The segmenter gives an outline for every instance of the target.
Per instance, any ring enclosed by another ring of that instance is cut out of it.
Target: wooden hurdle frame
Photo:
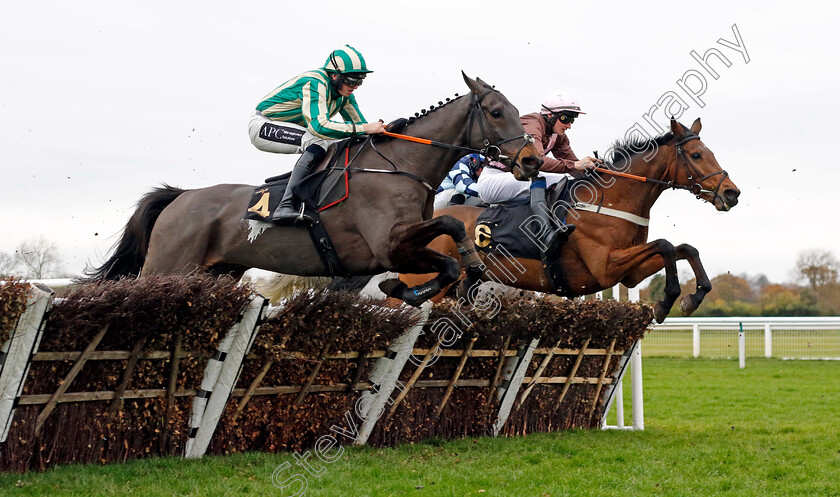
[[[622,357],[618,375],[615,383],[607,388],[605,407],[601,422],[601,429],[635,430],[639,431],[644,430],[644,407],[641,341],[637,341]],[[631,397],[632,423],[629,427],[625,425],[623,398],[623,379],[629,366],[631,373]],[[616,425],[607,425],[607,417],[614,402],[616,406],[616,415],[617,421]],[[639,288],[635,288],[627,288],[629,302],[639,302]],[[621,285],[617,283],[612,290],[614,299],[619,300]],[[603,298],[603,292],[597,292],[596,298]]]
[[[509,349],[511,336],[497,350],[475,349],[476,336],[466,336],[460,349],[441,347],[440,343],[429,348],[416,347],[416,342],[431,313],[432,303],[422,305],[420,322],[393,341],[386,350],[366,350],[332,353],[328,344],[315,357],[289,350],[289,356],[313,362],[312,368],[303,385],[261,385],[268,372],[276,364],[275,360],[264,360],[255,378],[246,386],[235,388],[245,361],[255,358],[249,352],[268,311],[268,301],[255,294],[238,321],[222,339],[213,355],[181,350],[179,336],[175,336],[170,350],[146,350],[144,340],[139,340],[131,351],[96,351],[97,346],[109,330],[104,325],[82,351],[38,352],[38,345],[54,295],[50,289],[41,285],[32,285],[30,304],[20,319],[14,334],[4,346],[0,374],[0,441],[5,440],[17,405],[42,405],[34,430],[38,434],[59,403],[111,400],[109,416],[117,415],[122,399],[165,398],[167,418],[176,397],[193,397],[184,457],[199,458],[205,454],[230,399],[238,399],[233,419],[241,414],[251,399],[258,396],[296,395],[295,404],[301,404],[309,393],[351,391],[361,393],[363,423],[353,444],[366,444],[376,424],[385,413],[393,413],[413,388],[444,388],[444,394],[434,413],[440,416],[456,388],[491,388],[499,403],[491,433],[497,437],[502,431],[514,407],[523,404],[537,385],[562,385],[555,407],[562,403],[573,384],[598,385],[588,411],[590,416],[599,408],[603,389],[605,402],[601,428],[624,428],[621,412],[621,382],[629,364],[633,373],[633,429],[644,429],[641,403],[641,356],[638,342],[627,350],[615,350],[616,339],[606,349],[589,348],[588,338],[579,349],[560,348],[559,343],[541,344],[537,338],[515,349]],[[88,361],[128,361],[115,391],[79,392],[68,393],[68,389]],[[73,366],[52,394],[21,395],[30,364],[36,361],[73,361]],[[165,388],[126,389],[139,360],[169,360],[168,380]],[[182,358],[199,358],[207,360],[202,383],[193,389],[177,389],[176,380]],[[335,360],[356,361],[353,375],[346,383],[318,384],[317,379],[323,363]],[[452,376],[444,379],[419,380],[433,356],[457,358],[458,363]],[[461,375],[470,358],[497,359],[492,377],[463,379]],[[564,376],[546,377],[544,373],[553,359],[562,356],[575,356],[574,364]],[[598,377],[580,377],[577,372],[585,356],[604,356]],[[412,356],[426,358],[414,370],[405,385],[398,381]],[[620,410],[618,427],[606,426],[606,416],[614,401]],[[531,376],[526,376],[531,361],[541,357],[539,365]],[[375,361],[367,378],[361,378],[366,361]],[[610,371],[611,359],[620,355],[618,371]],[[162,437],[161,444],[166,444],[168,433]],[[640,401],[636,408],[637,384]]]

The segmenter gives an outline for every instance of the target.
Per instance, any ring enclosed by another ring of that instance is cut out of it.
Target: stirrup
[[[302,202],[301,204],[299,212],[295,212],[295,217],[293,223],[295,225],[302,223],[309,224],[313,224],[317,222],[318,218],[309,214],[305,210],[305,206]]]
[[[281,225],[287,225],[298,224],[303,221],[311,224],[317,221],[316,218],[306,213],[304,205],[302,203],[299,212],[289,206],[285,206],[281,204],[277,208],[272,215],[271,220],[273,223]]]

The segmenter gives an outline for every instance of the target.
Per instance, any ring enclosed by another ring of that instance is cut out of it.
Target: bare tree
[[[795,271],[798,279],[807,281],[812,290],[831,284],[838,282],[838,270],[840,270],[840,264],[833,254],[829,250],[813,249],[800,252],[796,262]]]
[[[0,252],[0,278],[7,278],[15,275],[17,264],[14,257],[4,252]]]
[[[43,278],[51,275],[59,270],[59,263],[58,250],[56,244],[41,237],[19,243],[14,258],[16,262],[23,270],[26,277],[35,278]]]

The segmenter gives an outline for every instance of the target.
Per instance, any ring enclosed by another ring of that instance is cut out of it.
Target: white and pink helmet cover
[[[558,90],[551,93],[545,97],[542,103],[541,113],[544,114],[557,113],[565,111],[575,112],[581,114],[586,114],[582,112],[578,101],[567,92],[562,90]]]

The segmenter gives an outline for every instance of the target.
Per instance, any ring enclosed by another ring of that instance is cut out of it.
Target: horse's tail
[[[122,237],[115,246],[112,256],[100,267],[86,269],[85,273],[89,280],[112,280],[124,276],[138,276],[145,261],[152,229],[161,212],[180,195],[186,191],[165,184],[144,195],[137,204],[137,209],[126,224]]]
[[[278,303],[284,299],[289,299],[304,291],[311,290],[321,290],[325,288],[330,281],[330,277],[307,277],[284,274],[275,274],[268,278],[257,280],[254,284],[255,290],[261,295],[267,298],[273,303]]]
[[[333,277],[327,286],[327,289],[332,290],[338,290],[350,292],[359,292],[367,285],[374,276],[372,275],[358,275],[360,276],[340,277]]]

